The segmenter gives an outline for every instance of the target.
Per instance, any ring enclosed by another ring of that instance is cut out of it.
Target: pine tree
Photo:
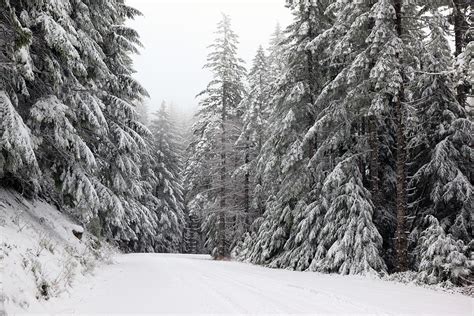
[[[353,2],[349,3],[335,2],[326,12],[329,18],[333,17],[332,27],[319,35],[310,45],[314,50],[321,51],[328,68],[329,83],[324,88],[315,101],[315,107],[319,109],[312,127],[306,134],[304,140],[305,146],[317,143],[309,161],[315,184],[312,188],[313,200],[303,212],[296,230],[295,244],[291,255],[292,263],[296,269],[306,269],[310,266],[314,270],[347,273],[370,273],[384,271],[386,267],[380,257],[381,237],[373,222],[374,205],[373,197],[365,187],[367,163],[370,158],[367,153],[371,152],[367,135],[362,128],[369,115],[380,117],[383,113],[381,107],[377,111],[372,108],[372,101],[377,97],[369,71],[377,61],[370,55],[367,40],[372,31],[368,19],[362,21],[361,17],[370,16],[372,7],[366,2]],[[359,221],[370,234],[362,237],[362,231],[351,229],[349,224],[360,216],[365,219]],[[370,256],[362,255],[354,244],[364,239],[365,249],[370,249]],[[355,187],[353,195],[345,196],[344,190],[333,192],[339,188]],[[343,227],[341,231],[346,231],[347,235],[338,232],[339,227]],[[342,216],[346,221],[335,224]],[[325,184],[333,182],[334,187]],[[332,203],[341,199],[337,205]],[[372,53],[377,48],[372,46]]]
[[[311,265],[312,270],[328,272],[337,272],[341,274],[377,274],[386,270],[385,264],[380,255],[380,251],[382,244],[382,238],[372,221],[373,207],[369,191],[363,187],[360,171],[354,157],[349,157],[338,164],[326,179],[322,189],[323,207],[327,208],[324,220],[324,226],[321,230],[321,235],[317,251]]]
[[[463,253],[464,251],[464,246],[462,241],[456,241],[450,234],[446,235],[436,218],[432,216],[427,216],[426,220],[429,224],[428,228],[421,233],[420,244],[417,250],[420,257],[418,269],[419,273],[418,280],[431,284],[448,281],[454,284],[466,284],[470,275],[472,275],[472,265]]]
[[[196,196],[206,200],[208,214],[204,214],[203,227],[206,232],[207,245],[215,258],[223,258],[228,256],[230,252],[229,248],[234,241],[237,227],[241,225],[242,219],[242,213],[238,206],[235,181],[231,176],[238,160],[234,153],[233,146],[240,132],[235,128],[238,124],[239,113],[238,106],[244,94],[244,89],[242,81],[245,71],[241,60],[237,56],[238,37],[231,29],[229,17],[224,14],[217,31],[218,37],[210,47],[214,50],[209,53],[206,68],[210,69],[213,75],[213,79],[201,94],[200,107],[198,114],[198,119],[193,128],[194,139],[191,145],[193,154],[188,161],[187,170],[187,180],[190,184],[188,191],[189,196],[188,203],[192,204]]]
[[[277,24],[273,33],[271,36],[268,49],[267,48],[268,54],[267,61],[269,80],[269,84],[273,85],[272,89],[278,84],[278,78],[280,78],[285,68],[285,44],[286,38],[284,33],[281,28],[280,24]]]
[[[153,185],[153,190],[159,202],[159,206],[156,211],[159,217],[159,228],[163,246],[155,246],[156,250],[161,252],[180,251],[183,246],[183,238],[185,221],[184,208],[184,200],[180,171],[181,165],[178,147],[176,131],[170,118],[168,113],[168,109],[164,101],[159,110],[154,116],[151,121],[150,129],[153,137],[151,148],[153,158],[152,167],[157,180]]]
[[[107,93],[101,98],[105,106],[105,113],[109,120],[109,134],[103,146],[98,148],[98,154],[103,160],[108,162],[100,171],[105,186],[110,188],[112,196],[116,195],[124,207],[124,213],[114,213],[115,209],[105,209],[103,218],[106,234],[113,236],[124,245],[129,244],[132,248],[139,243],[140,234],[144,234],[149,242],[153,241],[154,228],[152,212],[144,206],[147,190],[143,185],[140,169],[140,153],[146,149],[145,137],[149,136],[149,131],[140,123],[133,104],[148,94],[131,76],[133,71],[129,54],[136,52],[135,45],[139,44],[138,35],[135,31],[123,26],[125,19],[132,18],[139,13],[135,10],[124,5],[122,1],[111,3],[98,3],[90,8],[93,22],[97,27],[102,36],[101,46],[106,57],[104,63],[110,71],[108,75],[108,81],[100,84],[107,84]],[[98,13],[106,11],[109,16],[105,18]],[[141,245],[146,249],[150,246]]]
[[[5,91],[0,91],[0,178],[3,182],[12,181],[13,177],[16,181],[25,182],[21,187],[23,189],[28,181],[33,188],[38,185],[34,175],[39,173],[38,167],[29,129],[24,123],[21,117],[17,112]]]
[[[80,136],[69,119],[68,107],[61,102],[57,97],[53,96],[40,99],[34,104],[30,112],[30,125],[38,134],[37,138],[43,153],[40,157],[44,160],[55,162],[51,165],[47,164],[42,165],[43,169],[46,169],[52,173],[46,175],[52,178],[48,184],[53,184],[55,180],[61,184],[61,192],[62,203],[76,208],[76,210],[81,211],[80,215],[87,221],[97,214],[87,212],[86,210],[96,210],[99,200],[95,189],[88,175],[89,173],[93,173],[97,165],[96,159],[89,147]],[[59,172],[54,172],[55,168]]]
[[[456,238],[469,242],[472,238],[472,216],[468,210],[473,208],[473,178],[468,166],[472,165],[472,151],[469,145],[472,141],[473,125],[466,117],[465,109],[458,103],[453,83],[448,75],[453,64],[447,36],[448,27],[444,17],[434,10],[430,25],[430,39],[423,57],[423,71],[418,78],[416,89],[417,93],[417,126],[422,127],[412,131],[415,136],[411,145],[414,164],[414,175],[410,182],[412,194],[412,213],[415,217],[412,235],[414,241],[423,228],[420,223],[426,215],[433,215],[439,220],[443,228]]]
[[[27,50],[31,40],[31,32],[21,27],[13,9],[8,1],[2,0],[0,4],[2,8],[0,15],[0,181],[5,185],[13,186],[26,193],[35,193],[38,188],[38,177],[40,173],[35,153],[35,146],[31,136],[31,132],[19,112],[18,99],[23,93],[27,96],[28,92],[25,88],[25,80],[31,80],[33,76],[30,57]]]
[[[18,101],[19,112],[24,118],[29,117],[28,124],[37,144],[35,152],[42,175],[39,181],[42,195],[60,201],[62,205],[74,206],[85,211],[82,215],[86,219],[92,217],[97,201],[95,191],[87,174],[92,173],[95,166],[95,158],[86,142],[81,137],[79,128],[75,120],[80,114],[74,107],[64,105],[74,101],[73,92],[82,88],[80,81],[85,74],[85,67],[77,48],[80,44],[76,38],[77,31],[74,27],[70,13],[73,6],[67,2],[51,4],[47,6],[38,6],[33,2],[24,3],[20,1],[12,4],[14,12],[21,12],[16,28],[23,31],[20,55],[23,65],[20,70],[22,78],[23,91]],[[33,68],[38,71],[32,72]]]
[[[306,47],[323,30],[327,21],[323,14],[325,7],[303,1],[294,1],[289,4],[295,15],[294,23],[287,29],[287,38],[283,43],[277,40],[282,47],[272,46],[274,54],[270,54],[275,62],[270,69],[275,69],[270,75],[276,74],[279,65],[285,64],[285,69],[275,80],[271,94],[275,95],[271,102],[267,138],[258,157],[257,170],[257,177],[261,182],[261,191],[265,192],[265,213],[253,225],[259,229],[247,242],[245,254],[239,255],[242,259],[278,267],[286,267],[290,265],[285,255],[292,250],[292,245],[295,235],[292,236],[294,223],[300,220],[296,218],[306,206],[311,179],[307,167],[309,153],[302,150],[302,138],[311,125],[315,113],[314,100],[324,81],[324,75],[317,66],[319,62],[317,53]],[[276,32],[275,38],[282,37]],[[284,54],[279,50],[284,46]]]
[[[250,85],[247,97],[243,100],[242,105],[244,105],[244,123],[242,138],[245,134],[254,133],[254,147],[251,151],[255,156],[249,165],[252,169],[248,171],[253,177],[253,184],[251,208],[254,212],[253,217],[248,219],[251,226],[247,227],[248,232],[241,238],[241,242],[233,251],[233,257],[246,258],[248,253],[249,244],[255,241],[257,237],[256,235],[261,225],[266,203],[269,197],[269,192],[263,189],[262,174],[258,172],[258,162],[263,146],[270,136],[268,129],[270,122],[270,116],[273,110],[274,104],[274,94],[278,91],[279,80],[286,66],[285,61],[286,56],[285,47],[285,37],[278,23],[271,37],[268,49],[268,56],[265,58],[265,52],[257,52],[257,56],[254,58],[253,75],[249,74],[248,80]],[[254,124],[254,116],[259,124]],[[256,99],[260,103],[258,107],[256,106]],[[256,98],[252,92],[252,89],[257,94]],[[259,133],[252,131],[256,127]],[[251,122],[246,123],[246,120]]]
[[[380,16],[370,11],[377,9],[364,2],[345,3],[337,2],[329,7],[324,18],[332,23],[332,27],[322,31],[309,45],[314,52],[318,52],[323,64],[329,66],[324,74],[330,80],[315,100],[315,122],[306,134],[302,144],[310,153],[309,165],[313,183],[306,205],[302,209],[295,220],[296,226],[285,246],[287,250],[281,261],[296,269],[310,269],[326,271],[338,271],[342,273],[364,273],[383,272],[386,266],[380,256],[382,238],[373,223],[372,215],[374,208],[371,195],[364,186],[368,158],[367,137],[362,128],[368,114],[383,115],[383,108],[373,109],[377,105],[377,95],[373,89],[374,79],[371,75],[370,68],[377,64],[370,52],[376,56],[377,47],[367,48],[367,39],[371,34],[372,30],[367,19],[360,19],[371,15]],[[359,185],[360,193],[346,198],[347,203],[341,203],[333,206],[332,201],[336,198],[344,199],[342,191],[333,195],[333,190],[319,184],[328,182],[334,174],[338,174],[341,187]],[[338,234],[334,220],[348,213],[355,217],[362,216],[366,221],[360,221],[370,233],[370,239],[360,231],[350,229],[350,220],[345,223],[339,223],[349,234]],[[361,253],[353,250],[358,248],[354,245],[348,246],[350,242],[356,243],[364,239],[365,249],[370,249],[370,256],[365,256]],[[351,209],[359,209],[356,213],[350,212]],[[357,201],[354,208],[351,201]],[[386,90],[379,93],[384,96]],[[343,176],[341,170],[348,173]],[[374,42],[378,44],[380,40]]]
[[[271,100],[271,94],[269,76],[269,69],[266,56],[262,46],[260,46],[254,59],[252,67],[248,75],[248,81],[249,85],[248,92],[242,101],[240,105],[244,114],[242,118],[243,124],[242,132],[237,142],[237,146],[241,149],[242,154],[244,157],[244,163],[237,172],[243,173],[244,181],[244,204],[243,208],[246,215],[247,229],[256,217],[262,215],[261,206],[262,202],[259,198],[259,191],[261,188],[261,184],[254,176],[256,169],[256,159],[261,149],[266,138],[266,129],[268,122],[269,107]]]

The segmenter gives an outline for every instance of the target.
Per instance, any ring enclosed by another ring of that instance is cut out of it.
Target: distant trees
[[[182,159],[179,147],[180,138],[174,122],[170,116],[168,107],[164,101],[160,108],[151,118],[150,129],[152,136],[150,148],[152,157],[150,161],[150,166],[155,177],[155,181],[151,183],[153,192],[156,197],[157,209],[159,216],[159,237],[156,241],[163,243],[159,247],[159,252],[184,251],[184,246],[185,210],[184,199],[181,176]]]

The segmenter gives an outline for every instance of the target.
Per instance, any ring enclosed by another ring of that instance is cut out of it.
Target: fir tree
[[[208,204],[207,210],[208,214],[204,214],[203,227],[206,232],[207,244],[215,258],[228,257],[235,234],[236,227],[241,225],[242,219],[241,211],[236,202],[237,197],[231,175],[236,165],[237,158],[232,147],[236,140],[239,131],[235,129],[237,120],[240,114],[238,108],[244,93],[242,81],[245,71],[241,60],[237,56],[238,37],[231,29],[229,16],[224,15],[217,29],[218,37],[210,47],[214,50],[208,55],[208,63],[204,66],[212,71],[213,79],[201,94],[200,107],[198,114],[198,119],[193,128],[194,139],[191,145],[194,155],[189,159],[187,167],[187,180],[190,184],[188,204],[201,192],[205,192],[200,197],[206,199]]]
[[[0,91],[0,179],[5,182],[14,180],[24,182],[30,181],[34,188],[37,184],[37,180],[34,176],[38,174],[39,172],[30,131],[12,104],[9,97],[5,91]]]
[[[13,186],[25,193],[34,193],[38,188],[38,177],[40,173],[35,152],[35,145],[32,139],[30,130],[26,125],[21,114],[22,110],[19,106],[18,99],[23,95],[29,95],[24,83],[33,78],[31,58],[28,52],[28,47],[31,43],[31,32],[21,27],[14,10],[8,1],[1,0],[0,4],[2,8],[0,15],[0,139],[0,179],[3,184]]]
[[[472,141],[473,128],[472,123],[467,119],[465,110],[458,102],[454,89],[454,85],[448,74],[453,64],[447,37],[447,24],[443,16],[433,10],[433,17],[430,24],[430,39],[423,57],[423,71],[418,78],[416,89],[418,100],[417,105],[417,126],[422,126],[412,132],[416,134],[410,146],[414,162],[414,175],[410,182],[412,194],[412,212],[415,217],[412,235],[414,240],[422,228],[420,221],[428,214],[436,217],[440,222],[443,228],[456,238],[469,242],[472,238],[472,216],[468,210],[473,208],[473,197],[472,174],[468,166],[472,165],[472,151],[469,146]]]
[[[326,179],[322,189],[323,207],[327,208],[324,220],[324,226],[321,231],[321,237],[315,257],[312,262],[311,269],[328,272],[337,272],[343,274],[375,274],[386,271],[385,264],[380,255],[380,251],[382,244],[382,237],[378,232],[372,220],[373,208],[369,191],[363,187],[359,167],[353,160],[358,158],[349,157],[338,164]],[[347,215],[342,217],[341,213]]]
[[[247,227],[252,223],[256,216],[262,215],[262,202],[258,191],[261,189],[261,184],[254,176],[256,168],[256,159],[261,149],[266,138],[266,128],[268,123],[269,107],[271,101],[269,69],[263,47],[260,46],[254,59],[252,67],[248,75],[248,81],[249,85],[248,92],[242,101],[240,106],[244,114],[242,118],[243,124],[242,132],[237,142],[237,146],[241,149],[242,154],[244,157],[244,164],[238,171],[243,174],[244,180],[244,204],[243,208],[246,215]],[[250,198],[254,195],[254,199]]]
[[[245,247],[249,248],[241,258],[257,263],[262,263],[277,267],[289,267],[288,254],[292,249],[295,237],[293,228],[306,204],[311,181],[307,167],[309,152],[304,152],[302,148],[303,137],[311,125],[315,114],[314,101],[323,83],[324,75],[317,66],[319,61],[317,53],[306,47],[326,26],[327,20],[323,15],[326,4],[319,5],[300,0],[288,3],[295,15],[294,23],[287,29],[287,40],[277,45],[284,45],[284,54],[273,45],[274,52],[272,59],[278,61],[273,67],[278,68],[284,59],[285,69],[276,80],[275,89],[270,92],[274,95],[271,105],[267,133],[268,137],[262,147],[257,164],[257,176],[261,181],[261,191],[265,192],[266,200],[265,211],[261,219],[257,219],[258,225],[253,225],[259,229],[249,240]],[[279,38],[278,32],[274,37]]]
[[[285,44],[286,38],[284,33],[281,28],[280,24],[277,24],[273,33],[271,36],[268,49],[267,50],[268,52],[267,63],[269,79],[269,84],[273,85],[273,89],[278,84],[278,80],[281,76],[284,71],[285,67]]]
[[[159,202],[159,206],[156,211],[159,217],[159,233],[162,237],[163,246],[159,247],[155,246],[156,250],[163,252],[178,251],[182,249],[185,220],[184,213],[184,203],[183,190],[181,184],[181,166],[176,133],[175,128],[169,116],[166,104],[163,102],[159,110],[154,116],[151,121],[150,129],[153,137],[151,148],[153,159],[152,164],[152,168],[157,180],[154,184],[153,191]]]
[[[422,281],[431,284],[449,281],[454,284],[464,284],[468,283],[468,278],[472,273],[472,263],[470,264],[468,258],[463,254],[464,250],[464,246],[462,241],[456,241],[450,234],[446,235],[436,218],[429,215],[426,219],[429,224],[428,228],[422,232],[418,249],[420,259],[418,270],[420,273],[418,278]]]

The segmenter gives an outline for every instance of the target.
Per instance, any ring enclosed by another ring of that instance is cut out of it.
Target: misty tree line
[[[132,56],[140,45],[138,33],[124,24],[141,13],[118,0],[15,0],[0,0],[0,187],[12,188],[29,197],[38,197],[74,214],[92,233],[118,245],[123,251],[170,252],[209,252],[217,259],[233,258],[272,267],[350,274],[381,274],[410,270],[418,271],[419,280],[430,283],[445,281],[468,284],[472,266],[474,152],[472,94],[474,45],[470,2],[465,0],[444,1],[360,0],[315,1],[287,0],[287,6],[294,14],[294,22],[284,30],[277,27],[266,50],[260,46],[248,72],[238,54],[238,36],[231,29],[230,17],[223,16],[205,66],[214,76],[199,96],[199,107],[188,136],[166,104],[151,116],[139,113],[147,91],[133,78]],[[454,53],[450,47],[450,38],[454,38]]]
[[[200,96],[184,173],[187,205],[193,227],[201,230],[204,244],[194,243],[191,251],[209,251],[217,260],[229,257],[271,267],[345,274],[383,274],[411,270],[418,271],[418,280],[430,283],[445,281],[460,284],[472,283],[473,235],[474,126],[472,120],[473,46],[472,9],[468,1],[403,1],[399,0],[323,1],[289,0],[287,6],[294,16],[294,22],[283,31],[277,27],[266,50],[260,47],[247,74],[237,51],[238,37],[232,30],[229,16],[223,16],[205,66],[213,73],[213,79]],[[451,37],[455,42],[455,51],[450,48]]]

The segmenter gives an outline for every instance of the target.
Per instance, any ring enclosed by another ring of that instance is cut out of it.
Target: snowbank
[[[76,280],[91,272],[98,263],[109,262],[113,251],[109,246],[101,242],[86,232],[70,217],[58,211],[56,207],[40,201],[28,201],[18,194],[0,188],[0,316],[6,312],[10,314],[29,312],[45,312],[44,303],[51,298],[59,296],[70,288]]]

